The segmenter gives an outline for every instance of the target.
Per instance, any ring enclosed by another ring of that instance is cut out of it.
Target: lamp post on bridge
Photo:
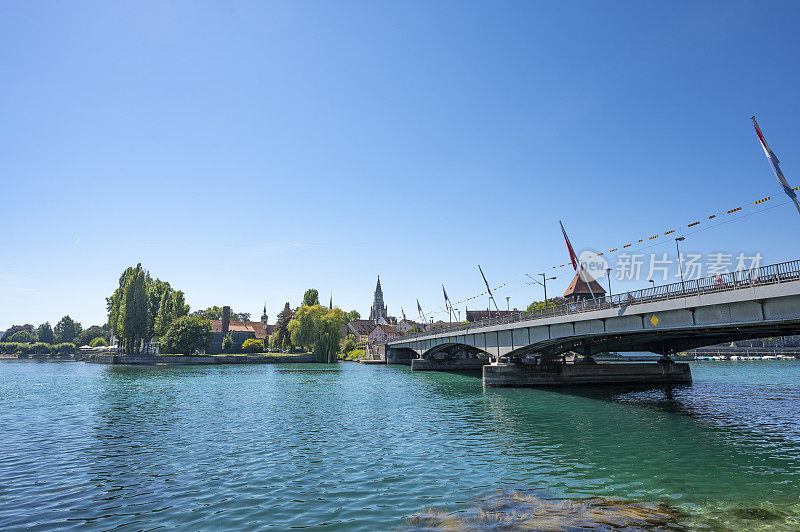
[[[685,237],[681,236],[675,238],[676,248],[677,253],[679,262],[679,268],[681,283],[682,290],[682,294],[685,294],[685,288],[683,275],[682,270],[682,259],[679,248],[679,242],[685,241]]]
[[[555,280],[556,278],[555,276],[551,277],[546,277],[545,273],[541,273],[536,275],[542,276],[542,282],[536,279],[528,274],[526,274],[531,280],[543,286],[544,292],[544,308],[547,308],[548,304],[546,288],[546,280]]]
[[[608,291],[609,298],[609,302],[611,299],[612,293],[610,277],[610,272],[613,270],[610,268],[606,268],[606,272],[608,280],[609,292]]]

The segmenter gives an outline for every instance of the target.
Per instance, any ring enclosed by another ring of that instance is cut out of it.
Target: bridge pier
[[[416,359],[418,355],[413,349],[392,347],[387,345],[385,348],[385,359],[387,364],[395,364],[408,365],[412,364],[412,360]]]
[[[683,363],[674,363],[670,359],[670,363],[620,363],[598,364],[540,364],[536,365],[512,364],[487,365],[483,367],[483,383],[485,387],[537,387],[618,384],[636,384],[640,385],[661,384],[687,384],[692,382],[689,364]]]

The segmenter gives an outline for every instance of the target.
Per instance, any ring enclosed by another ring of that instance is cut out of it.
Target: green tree
[[[36,335],[28,330],[21,330],[11,335],[9,342],[26,343],[32,343],[36,341]]]
[[[49,322],[45,322],[38,327],[36,331],[36,335],[39,342],[43,342],[47,344],[51,344],[55,343],[55,336],[52,328]]]
[[[562,297],[556,297],[554,298],[548,298],[547,303],[547,307],[554,307],[568,303],[566,299]],[[534,301],[527,307],[526,311],[529,311],[541,309],[545,307],[544,301]]]
[[[210,320],[222,320],[223,311],[222,307],[216,306],[212,306],[204,310],[196,311],[194,315],[202,316]],[[252,313],[236,313],[231,308],[230,317],[230,321],[249,321]]]
[[[81,324],[71,319],[69,315],[66,315],[58,322],[54,329],[54,333],[59,343],[72,343],[75,338],[82,330]]]
[[[106,298],[108,317],[108,325],[113,335],[123,340],[122,319],[121,321],[122,309],[122,304],[125,288],[129,278],[134,274],[135,268],[129,267],[124,270],[119,279],[118,287],[110,297]]]
[[[352,310],[352,311],[345,313],[345,323],[349,323],[353,321],[359,320],[361,318],[360,313],[356,310]]]
[[[233,339],[230,333],[229,333],[224,336],[221,347],[222,345],[223,352],[227,352],[226,353],[230,351],[233,345]]]
[[[147,291],[146,273],[139,263],[126,280],[123,290],[119,316],[121,336],[125,341],[127,352],[138,352],[140,341],[148,336],[150,320],[150,309]]]
[[[341,349],[340,351],[342,355],[345,355],[356,348],[357,346],[355,339],[352,334],[347,336],[342,343]]]
[[[166,333],[169,327],[176,318],[175,303],[175,293],[171,290],[165,290],[162,295],[154,322],[153,330],[156,335],[161,336]]]
[[[317,362],[335,362],[339,351],[342,334],[341,328],[344,323],[345,313],[339,308],[329,309],[320,305],[304,306],[298,309],[288,326],[291,336],[292,343],[313,351]]]
[[[247,352],[254,353],[258,353],[263,352],[264,348],[263,342],[257,339],[253,338],[246,339],[242,345],[242,349]]]
[[[210,343],[212,336],[212,330],[211,323],[208,319],[198,316],[184,316],[175,320],[162,339],[162,350],[167,353],[172,353],[188,355],[207,349]]]
[[[189,305],[185,303],[185,296],[183,291],[178,290],[174,292],[174,303],[173,303],[175,315],[176,318],[182,317],[188,315],[190,309]]]
[[[303,305],[311,307],[315,305],[319,305],[319,297],[318,290],[312,288],[306,291],[303,298]]]
[[[92,340],[99,337],[108,337],[108,331],[102,327],[98,326],[91,326],[77,335],[72,342],[78,346],[91,345]]]
[[[34,334],[34,329],[33,325],[29,324],[23,325],[13,325],[8,329],[4,333],[0,338],[0,342],[8,342],[11,336],[17,332],[21,330],[26,330]]]
[[[160,307],[164,299],[164,295],[172,291],[169,283],[157,279],[153,280],[150,276],[148,272],[145,272],[145,283],[149,309],[148,310],[148,327],[147,332],[143,337],[150,338],[156,335],[156,319],[159,313]]]
[[[108,342],[107,341],[102,335],[91,340],[90,344],[89,342],[90,347],[103,347],[108,346]]]
[[[286,302],[283,310],[278,314],[275,329],[272,338],[273,348],[281,350],[290,348],[292,346],[291,337],[288,327],[288,325],[293,315],[289,302]]]

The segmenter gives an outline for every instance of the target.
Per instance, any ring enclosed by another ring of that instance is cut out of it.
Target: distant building
[[[370,334],[376,326],[375,322],[368,320],[355,320],[348,323],[345,327],[344,336],[352,335],[357,343],[363,343],[368,341]]]
[[[368,338],[371,343],[382,342],[392,339],[396,338],[398,335],[396,330],[394,326],[390,325],[375,325]]]
[[[586,271],[582,270],[577,273],[564,294],[564,298],[573,302],[586,300],[601,299],[605,297],[606,292],[598,282]],[[591,280],[587,283],[584,277]]]
[[[424,326],[422,324],[406,319],[404,319],[397,323],[396,328],[397,331],[402,334],[406,334],[412,330],[417,330],[421,331],[424,330]]]
[[[208,354],[220,354],[223,352],[222,343],[226,335],[230,334],[232,338],[234,345],[241,346],[246,339],[253,338],[263,341],[269,337],[274,330],[274,326],[267,325],[266,306],[262,316],[262,320],[258,322],[248,321],[230,321],[230,306],[224,306],[223,311],[222,320],[210,320],[212,325],[212,339],[209,347],[207,351]]]

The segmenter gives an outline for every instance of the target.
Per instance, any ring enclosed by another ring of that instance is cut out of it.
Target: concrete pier
[[[691,374],[689,365],[685,363],[611,363],[607,364],[557,364],[535,365],[510,364],[490,365],[483,366],[483,385],[489,387],[537,387],[583,385],[626,384],[684,384],[691,383]]]
[[[477,358],[446,358],[441,360],[433,359],[412,359],[411,366],[412,371],[470,371],[479,372],[488,362],[488,360]]]

